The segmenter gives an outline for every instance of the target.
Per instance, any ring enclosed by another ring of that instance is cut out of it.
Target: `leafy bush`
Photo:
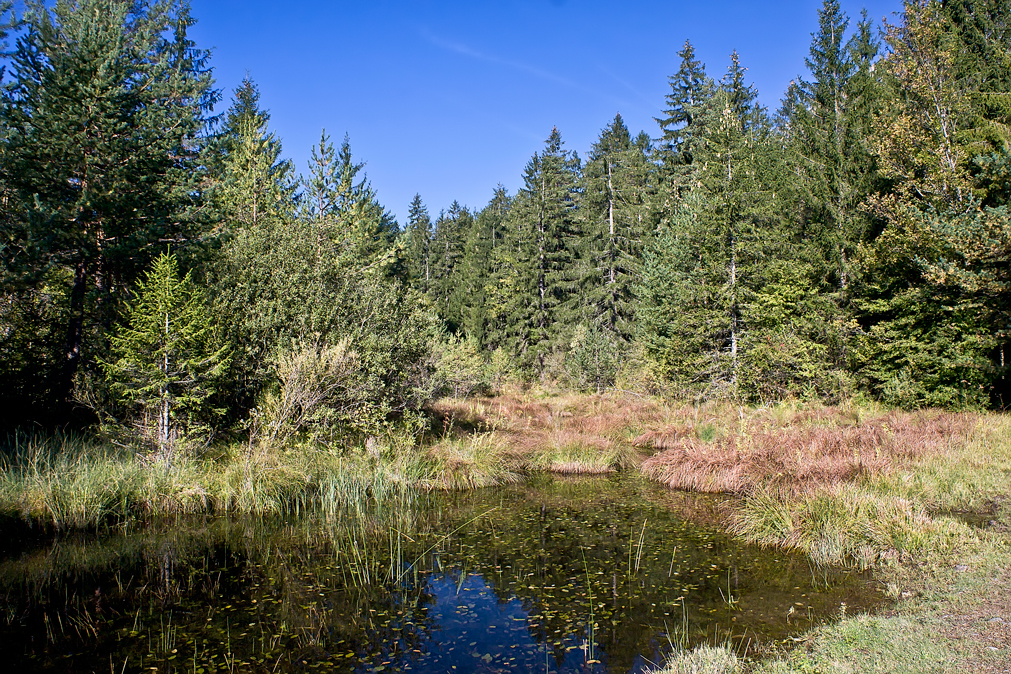
[[[432,390],[436,395],[449,396],[458,399],[477,394],[485,394],[490,392],[492,383],[490,369],[480,351],[477,340],[450,335],[449,337],[435,342],[432,348],[433,373]]]

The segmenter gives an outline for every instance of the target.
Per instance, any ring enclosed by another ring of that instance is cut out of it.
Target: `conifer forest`
[[[192,19],[178,3],[60,2],[51,10],[33,6],[10,30],[14,43],[5,69],[2,118],[3,294],[0,309],[0,404],[6,424],[152,418],[158,433],[229,432],[269,394],[284,360],[301,356],[348,377],[325,395],[313,424],[371,429],[421,409],[445,382],[432,380],[441,356],[481,361],[520,381],[552,380],[577,390],[602,391],[632,377],[694,399],[726,398],[762,403],[794,398],[836,401],[858,394],[901,407],[994,408],[1005,404],[1009,316],[1008,126],[1011,116],[1007,13],[1001,2],[912,2],[893,26],[845,16],[833,1],[823,4],[807,61],[811,80],[797,77],[776,111],[762,108],[736,52],[723,64],[702,64],[686,41],[651,130],[631,131],[617,114],[583,155],[566,146],[561,129],[545,130],[544,146],[533,147],[517,193],[489,189],[489,203],[476,209],[456,203],[432,212],[417,195],[403,224],[388,214],[345,140],[322,134],[306,175],[286,160],[254,81],[245,80],[222,117],[209,114],[222,92],[215,90],[207,53],[186,38]]]
[[[414,494],[520,483],[534,472],[635,474],[676,491],[733,494],[737,509],[710,519],[723,534],[845,568],[901,568],[911,560],[947,568],[973,550],[990,561],[963,563],[993,578],[1010,541],[1009,361],[1011,353],[1011,4],[1000,0],[909,0],[890,21],[846,15],[835,0],[810,5],[817,20],[806,61],[775,110],[762,105],[736,50],[719,63],[703,63],[685,41],[650,129],[630,129],[620,114],[604,120],[590,148],[567,145],[563,119],[530,149],[518,191],[489,184],[487,204],[431,204],[418,193],[401,223],[383,201],[343,130],[321,130],[307,167],[291,162],[252,77],[231,92],[216,88],[211,53],[188,36],[196,20],[183,0],[1,1],[4,50],[0,83],[0,409],[3,526],[17,520],[40,536],[167,514],[329,512]],[[832,655],[761,653],[757,666],[733,643],[721,646],[727,673],[754,666],[822,672]],[[844,620],[836,626],[825,639],[891,649],[888,617],[877,636],[853,636],[868,623]],[[1009,637],[985,651],[953,651],[996,671],[1011,649]],[[641,517],[619,557],[642,555],[647,528]],[[939,512],[986,512],[991,529],[974,529]],[[576,573],[590,593],[590,627],[597,618],[586,552]],[[908,577],[887,576],[890,600],[905,601]],[[724,609],[735,610],[730,571],[723,570]],[[591,628],[581,656],[592,669],[595,638]],[[672,577],[676,557],[664,550],[659,571]],[[910,666],[906,654],[891,671],[943,671]],[[907,619],[928,626],[926,603]]]

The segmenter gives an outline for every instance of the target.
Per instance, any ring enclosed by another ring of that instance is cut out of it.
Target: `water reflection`
[[[44,546],[8,541],[0,563],[0,591],[5,596],[0,657],[24,671],[82,671],[239,672],[324,670],[343,672],[641,672],[673,643],[732,640],[740,644],[780,640],[838,614],[843,604],[855,611],[877,600],[865,578],[851,574],[813,570],[804,558],[745,546],[688,519],[709,523],[720,515],[713,498],[673,495],[630,476],[576,480],[545,479],[509,488],[436,495],[331,522],[305,518],[295,522],[206,518],[154,523],[132,531],[49,540]]]

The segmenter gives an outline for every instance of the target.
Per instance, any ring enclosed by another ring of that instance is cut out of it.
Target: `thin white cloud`
[[[648,97],[628,82],[609,69],[603,66],[598,64],[599,71],[607,76],[636,96],[649,110],[653,109],[657,102]]]
[[[528,64],[483,53],[464,44],[447,40],[435,35],[426,29],[420,31],[422,37],[432,45],[444,50],[474,59],[502,66],[526,73],[540,79],[556,83],[571,89],[595,96],[622,105],[627,105],[627,102],[563,77]]]

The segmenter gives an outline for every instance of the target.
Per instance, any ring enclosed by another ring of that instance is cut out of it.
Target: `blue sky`
[[[433,216],[455,199],[470,207],[484,207],[499,182],[514,194],[520,185],[523,166],[557,125],[567,146],[584,156],[602,128],[620,111],[631,131],[659,135],[653,117],[658,115],[684,41],[690,38],[710,74],[718,78],[725,72],[731,50],[737,49],[764,104],[775,110],[785,88],[803,69],[821,0],[772,2],[708,1],[517,0],[328,2],[243,0],[190,0],[197,24],[190,34],[200,47],[213,49],[212,64],[227,107],[232,91],[247,72],[260,87],[262,105],[271,111],[271,125],[300,172],[306,172],[308,154],[324,127],[337,144],[347,132],[355,158],[366,163],[366,171],[382,203],[404,222],[410,199],[419,192]],[[841,1],[854,26],[864,6],[876,23],[902,9],[900,0]]]

